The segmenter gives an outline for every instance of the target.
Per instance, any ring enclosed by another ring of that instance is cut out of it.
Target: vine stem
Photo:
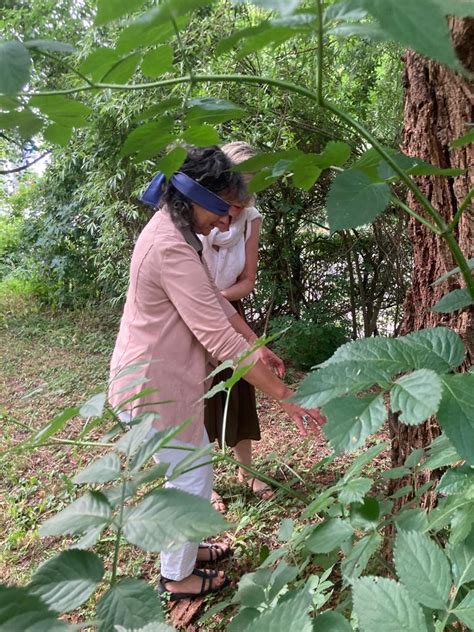
[[[112,566],[112,574],[110,584],[112,587],[116,581],[117,570],[120,548],[120,543],[122,534],[123,522],[123,516],[125,500],[126,490],[126,481],[124,478],[122,481],[122,489],[120,506],[119,517],[119,521],[114,549],[114,554]]]
[[[394,205],[398,206],[404,210],[408,214],[416,219],[422,224],[424,225],[434,233],[438,235],[442,235],[439,229],[412,209],[396,196],[392,195],[391,200]]]
[[[471,188],[459,207],[454,216],[448,227],[451,232],[454,229],[458,223],[463,213],[464,212],[474,196],[474,188]]]

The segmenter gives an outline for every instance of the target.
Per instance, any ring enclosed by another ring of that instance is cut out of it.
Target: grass
[[[27,316],[0,321],[0,343],[2,350],[0,393],[0,419],[3,431],[0,441],[0,452],[26,437],[29,429],[38,429],[66,407],[79,404],[105,387],[109,361],[118,327],[119,314],[105,311],[84,311],[57,314],[31,313]],[[0,574],[4,582],[24,585],[40,563],[69,544],[68,539],[52,538],[39,539],[39,525],[75,498],[76,490],[71,478],[95,456],[89,449],[73,446],[49,447],[0,459],[0,478],[3,488],[0,497],[0,519],[1,541]],[[223,496],[228,508],[227,519],[235,527],[224,535],[235,551],[235,557],[227,571],[233,585],[225,594],[209,599],[193,620],[208,608],[231,596],[240,576],[255,569],[269,553],[282,545],[278,535],[282,519],[294,519],[300,527],[305,523],[299,520],[305,505],[280,491],[269,501],[261,501],[243,484],[238,482],[234,467],[222,462],[215,469],[216,488]],[[312,499],[323,487],[334,482],[345,468],[348,457],[337,458],[327,469],[314,467],[329,451],[322,438],[301,439],[276,403],[259,396],[258,405],[264,440],[255,444],[255,467]],[[156,586],[159,570],[156,563],[158,556],[129,545],[122,547],[118,571],[120,576],[143,578]],[[103,559],[106,570],[110,573],[113,551],[113,535],[108,532],[94,549]],[[203,630],[225,630],[232,609],[227,609],[206,620]],[[62,438],[73,438],[85,423],[76,417],[63,431]],[[94,603],[93,599],[79,613],[68,616],[70,621],[83,621],[92,614]],[[178,620],[174,623],[190,630],[195,630],[186,618]],[[382,469],[387,461],[385,456],[378,464]]]

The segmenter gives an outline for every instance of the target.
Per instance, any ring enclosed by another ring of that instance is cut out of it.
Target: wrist
[[[286,400],[289,398],[294,394],[293,392],[286,384],[282,383],[280,391],[281,391],[277,398],[278,402],[282,404],[287,403],[282,400]]]

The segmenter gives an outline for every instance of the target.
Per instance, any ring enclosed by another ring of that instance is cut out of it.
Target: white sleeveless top
[[[243,210],[238,217],[232,220],[229,231],[221,232],[215,227],[208,236],[198,235],[204,245],[202,255],[219,290],[224,290],[235,284],[245,265],[245,245],[251,233],[251,221],[262,217],[261,213],[254,207],[248,207]],[[219,246],[218,251],[212,246]]]

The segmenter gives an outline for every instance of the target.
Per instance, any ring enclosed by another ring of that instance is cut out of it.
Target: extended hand
[[[284,411],[289,415],[296,425],[301,435],[307,436],[309,432],[320,434],[320,426],[326,423],[326,419],[318,408],[310,409],[305,409],[295,404],[283,402],[281,404]]]
[[[265,346],[260,348],[258,352],[261,360],[280,378],[284,377],[285,371],[285,366],[282,360],[274,353]]]

